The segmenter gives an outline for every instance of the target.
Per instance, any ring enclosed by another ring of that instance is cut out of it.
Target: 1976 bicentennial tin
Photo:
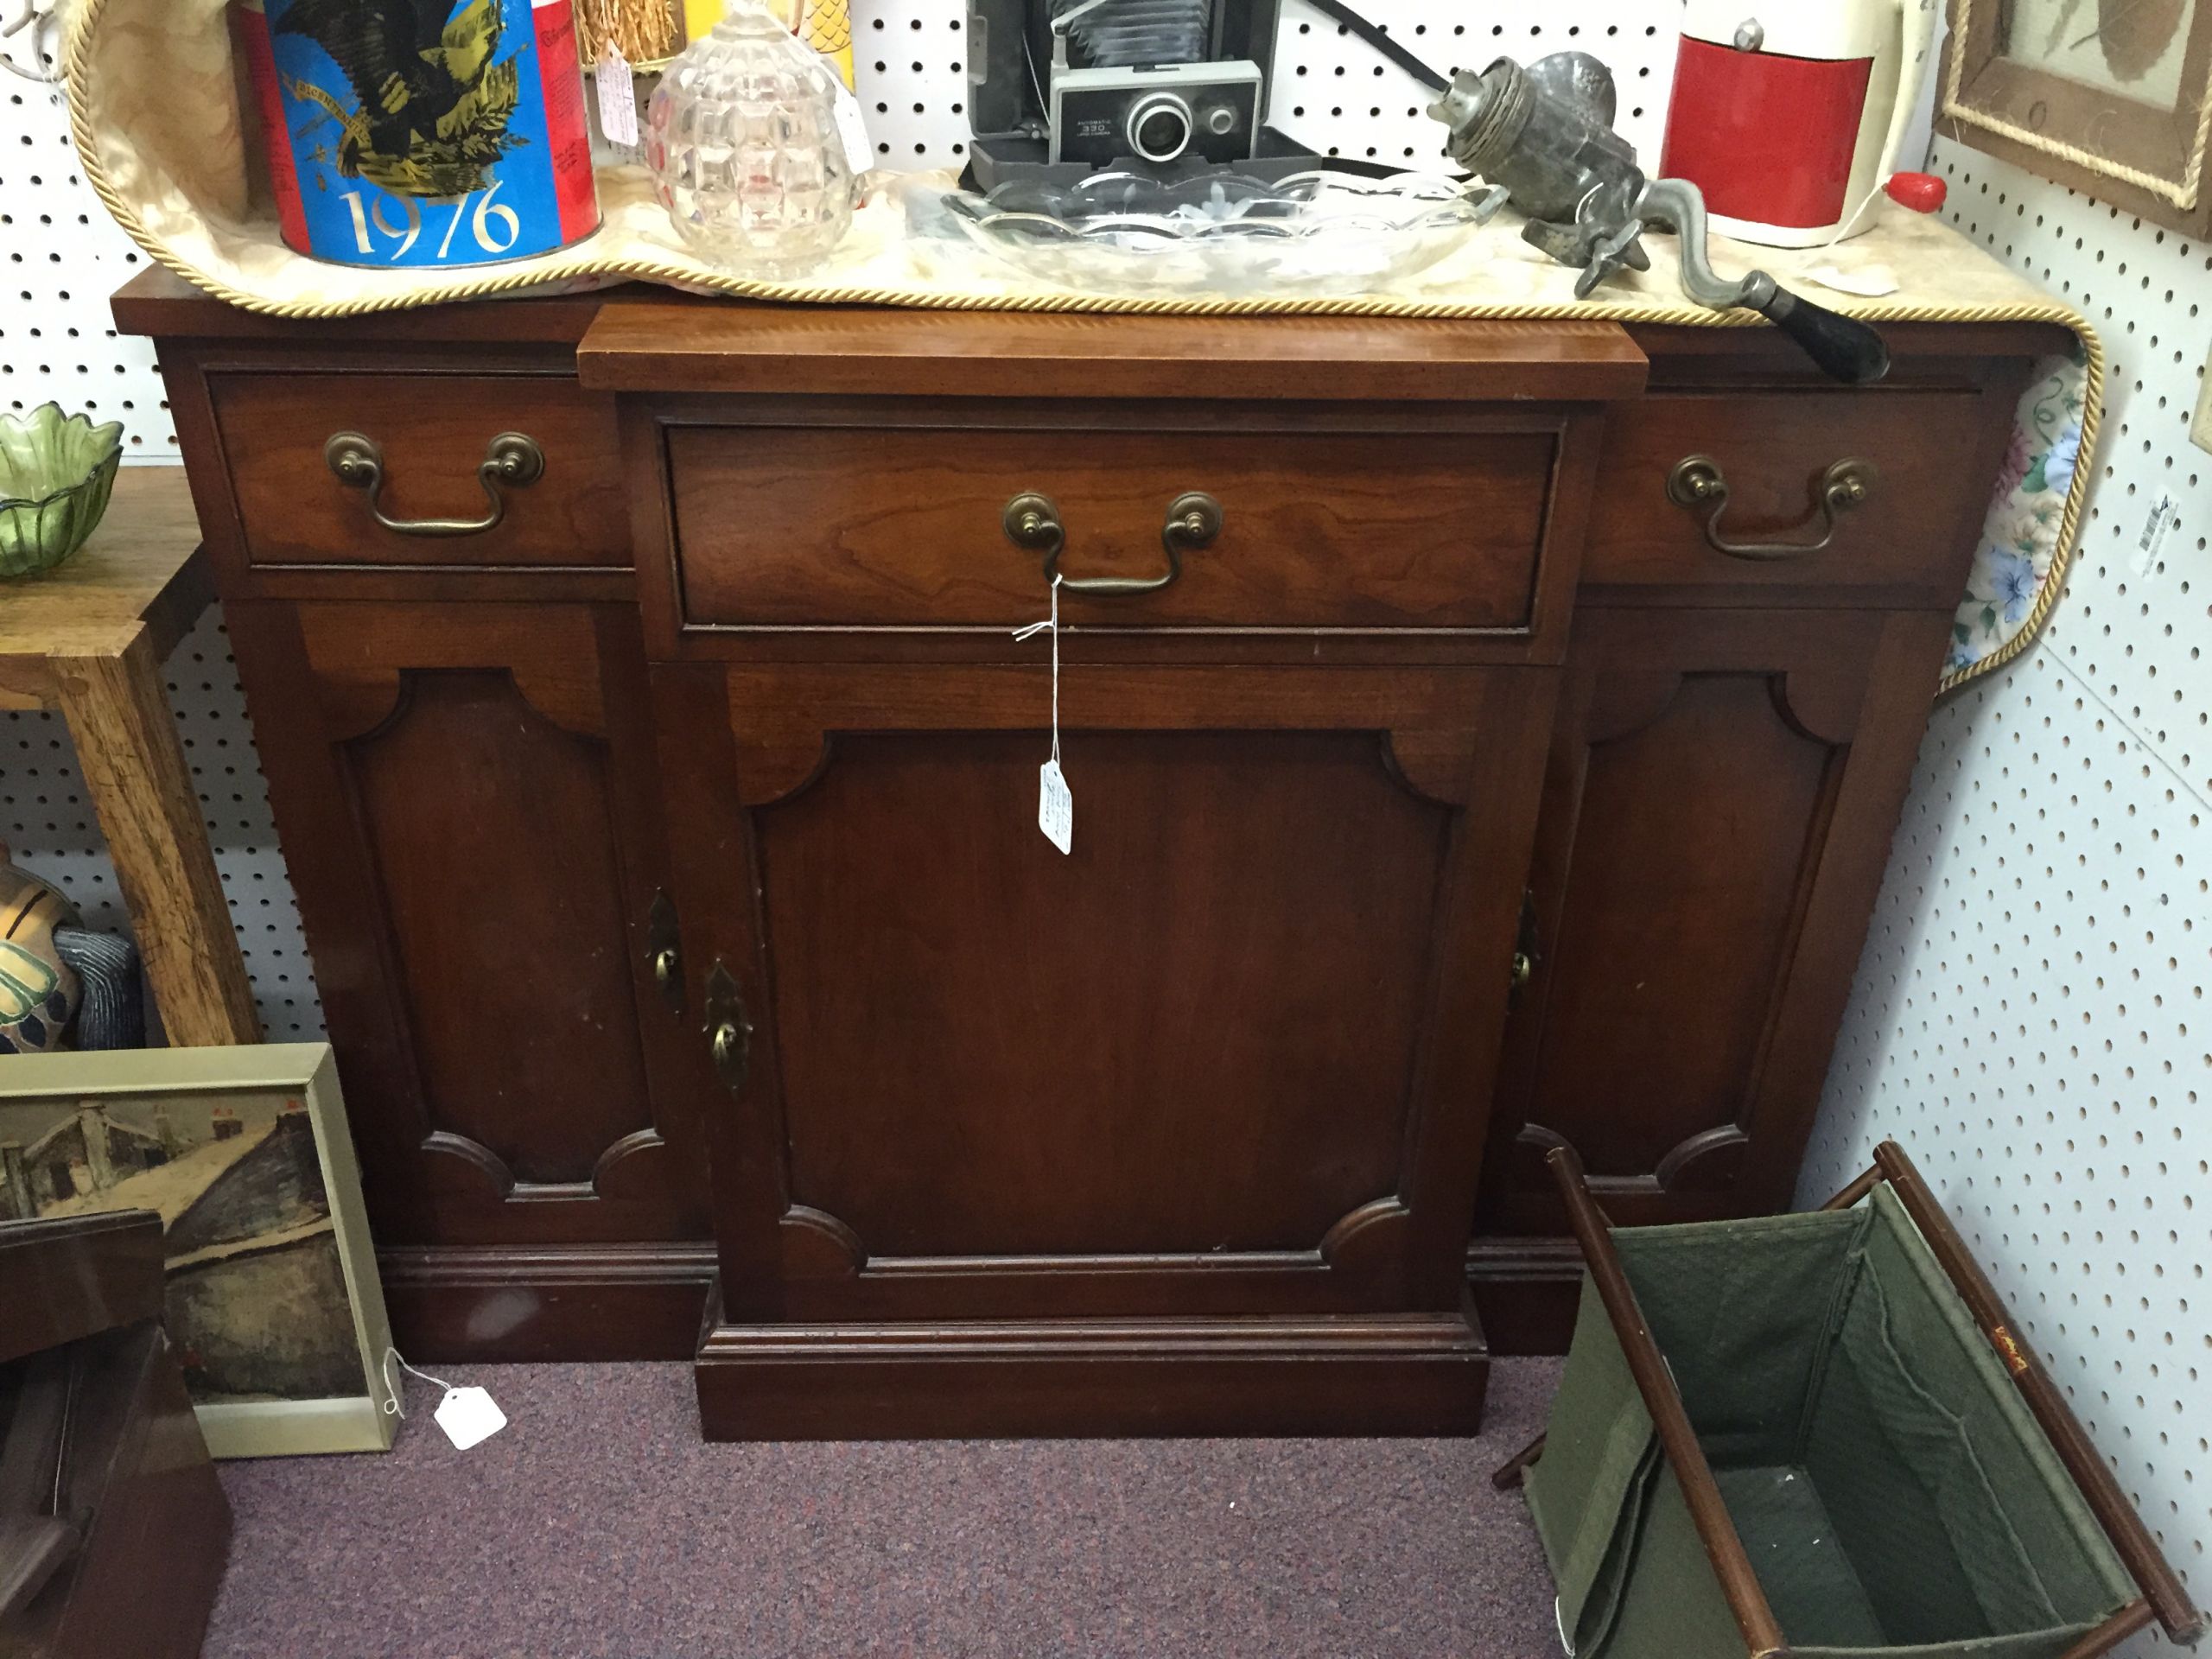
[[[457,267],[516,260],[556,250],[593,234],[601,221],[592,172],[571,0],[238,0],[232,11],[238,46],[257,99],[284,241],[296,251],[336,264],[389,268]]]

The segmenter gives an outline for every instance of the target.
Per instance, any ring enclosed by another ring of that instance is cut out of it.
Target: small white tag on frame
[[[836,124],[843,146],[848,163],[855,176],[864,174],[873,166],[875,154],[872,140],[867,130],[862,110],[856,95],[839,79],[834,68],[826,69],[836,84],[834,106]]]
[[[601,130],[610,143],[622,148],[634,148],[639,144],[639,130],[632,71],[620,49],[611,41],[605,45],[594,74]]]
[[[1063,855],[1071,855],[1072,830],[1072,796],[1058,759],[1046,761],[1040,768],[1040,791],[1039,813],[1039,828]]]
[[[434,1413],[434,1418],[458,1450],[469,1450],[507,1426],[508,1420],[484,1388],[470,1386],[450,1388]]]

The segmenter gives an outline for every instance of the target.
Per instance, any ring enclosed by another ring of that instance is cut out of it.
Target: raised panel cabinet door
[[[709,1225],[693,1116],[684,1111],[681,960],[665,873],[643,654],[634,611],[617,606],[252,601],[229,606],[230,627],[342,1076],[379,1245],[553,1246],[702,1237]]]
[[[1531,969],[1513,1001],[1476,1224],[1478,1282],[1500,1237],[1567,1234],[1543,1154],[1561,1142],[1577,1149],[1611,1217],[1621,1225],[1764,1212],[1787,1207],[1918,744],[1944,644],[1946,616],[1837,611],[1684,613],[1590,607],[1578,617],[1544,793],[1522,942]]]
[[[1034,664],[916,667],[811,664],[655,669],[683,893],[726,981],[731,1084],[710,1117],[725,1313],[735,1320],[805,1322],[1456,1310],[1473,1183],[1555,679],[1551,671],[1066,667],[1059,690],[1063,766],[1074,798],[1072,853],[1061,854],[1038,829],[1039,770],[1050,753],[1051,680],[1041,650]]]

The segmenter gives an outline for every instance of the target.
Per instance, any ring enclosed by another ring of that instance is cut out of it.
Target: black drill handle
[[[1884,379],[1890,369],[1890,355],[1884,339],[1872,327],[1814,303],[1777,286],[1771,301],[1758,308],[1805,353],[1814,364],[1832,378],[1853,385],[1869,385]]]

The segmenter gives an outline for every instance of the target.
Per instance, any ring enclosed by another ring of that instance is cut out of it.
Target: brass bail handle
[[[1062,578],[1059,585],[1066,593],[1099,596],[1126,596],[1165,589],[1180,576],[1182,553],[1210,546],[1220,535],[1224,518],[1221,502],[1209,494],[1192,491],[1178,497],[1169,508],[1160,533],[1168,566],[1164,575],[1150,579],[1110,577]],[[1045,554],[1043,574],[1048,588],[1058,573],[1060,556],[1065,549],[1065,530],[1054,502],[1040,493],[1027,491],[1010,499],[1001,517],[1007,537],[1019,548]]]
[[[478,473],[490,506],[486,515],[478,519],[397,519],[384,512],[379,496],[386,473],[380,445],[360,432],[345,431],[333,435],[325,446],[326,464],[342,484],[365,491],[371,512],[379,526],[399,535],[429,537],[454,537],[484,534],[500,525],[508,505],[501,486],[522,487],[538,480],[547,469],[543,447],[527,435],[509,431],[492,438]]]
[[[1862,457],[1841,460],[1832,464],[1818,479],[1815,492],[1821,531],[1816,541],[1781,543],[1734,543],[1721,537],[1720,524],[1729,497],[1729,487],[1719,463],[1708,455],[1692,455],[1678,463],[1667,481],[1667,495],[1675,504],[1694,512],[1708,507],[1700,524],[1706,541],[1717,551],[1737,559],[1771,562],[1803,556],[1826,550],[1833,543],[1841,518],[1867,502],[1879,478],[1876,467]]]

